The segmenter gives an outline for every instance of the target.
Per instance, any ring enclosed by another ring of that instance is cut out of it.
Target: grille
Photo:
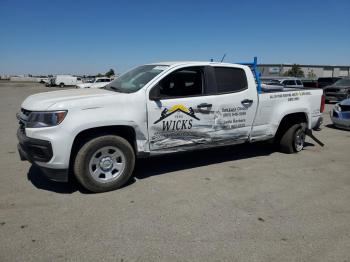
[[[349,111],[350,111],[350,105],[339,105],[341,109],[341,111],[346,111],[344,112]]]

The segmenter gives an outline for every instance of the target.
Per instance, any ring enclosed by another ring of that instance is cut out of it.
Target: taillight
[[[323,93],[321,99],[320,112],[323,113],[324,112],[325,106],[325,96]]]

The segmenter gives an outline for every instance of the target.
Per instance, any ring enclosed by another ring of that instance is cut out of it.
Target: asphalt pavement
[[[39,171],[29,163],[20,161],[16,147],[16,131],[18,124],[15,115],[19,110],[21,102],[30,94],[53,90],[40,84],[0,82],[0,244],[0,261],[245,261],[350,261],[350,132],[331,127],[328,113],[332,105],[327,105],[323,130],[314,133],[326,146],[322,148],[308,138],[306,148],[299,154],[288,155],[275,151],[271,146],[263,144],[242,145],[139,160],[136,165],[135,176],[123,189],[101,194],[90,194],[73,182],[68,184],[51,182],[42,177]]]

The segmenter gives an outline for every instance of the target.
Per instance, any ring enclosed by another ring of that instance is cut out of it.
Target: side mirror
[[[161,97],[160,94],[160,89],[159,85],[154,86],[150,91],[149,94],[149,99],[153,101],[159,101]]]

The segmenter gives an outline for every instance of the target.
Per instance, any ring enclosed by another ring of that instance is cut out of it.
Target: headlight
[[[31,112],[28,118],[28,120],[26,124],[26,127],[31,128],[38,128],[56,126],[60,124],[64,119],[67,113],[67,111],[51,111],[49,112]]]
[[[336,105],[335,103],[334,110],[335,110],[339,112],[341,112],[341,108],[338,102]]]

